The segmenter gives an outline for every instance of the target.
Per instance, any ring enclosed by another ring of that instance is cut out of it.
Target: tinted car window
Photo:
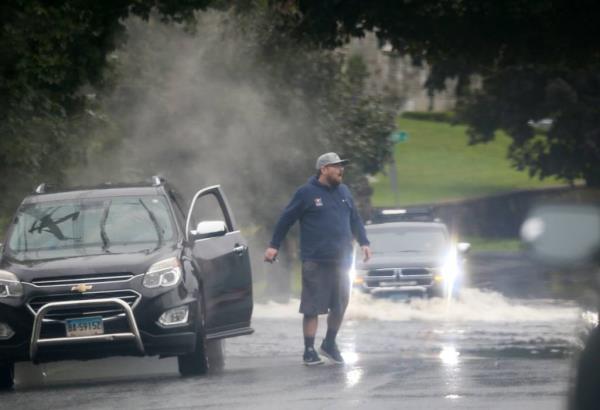
[[[146,197],[120,197],[108,199],[83,199],[32,204],[25,204],[18,212],[8,242],[8,250],[16,259],[36,259],[95,254],[106,252],[117,252],[123,247],[131,248],[148,249],[174,239],[174,231],[169,209],[164,198],[157,196]]]
[[[368,236],[374,253],[416,252],[437,253],[442,252],[446,246],[447,240],[445,233],[442,229],[434,228],[428,228],[404,227],[402,228],[396,228],[388,230],[368,230]]]

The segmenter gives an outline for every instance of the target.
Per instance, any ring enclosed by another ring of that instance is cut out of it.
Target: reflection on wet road
[[[136,408],[157,409],[209,407],[279,408],[284,401],[289,408],[338,408],[374,406],[373,408],[477,408],[563,408],[570,369],[570,356],[576,347],[575,328],[579,321],[579,309],[569,304],[540,300],[520,301],[507,299],[496,293],[469,290],[448,311],[443,300],[373,298],[367,295],[354,295],[345,325],[339,337],[340,347],[347,362],[345,366],[325,365],[314,369],[301,366],[301,332],[296,300],[284,305],[273,303],[256,306],[253,336],[227,340],[226,370],[203,378],[179,379],[174,360],[123,358],[81,363],[76,362],[49,364],[43,367],[47,375],[24,381],[26,366],[19,366],[19,384],[16,393],[1,395],[1,408],[98,408]]]
[[[308,368],[301,365],[302,340],[298,302],[256,304],[253,321],[255,335],[227,340],[225,369],[203,377],[184,379],[177,377],[175,359],[118,358],[87,362],[64,362],[41,366],[19,365],[17,371],[17,388],[15,392],[0,394],[0,409],[25,409],[32,408],[81,409],[142,408],[146,409],[239,408],[296,409],[362,408],[417,409],[427,408],[474,409],[564,409],[572,368],[572,357],[580,344],[577,334],[590,314],[584,315],[573,303],[541,298],[508,297],[496,292],[472,288],[463,290],[460,299],[448,305],[445,300],[399,297],[374,297],[370,295],[354,294],[338,342],[347,363],[343,367],[332,364]],[[324,333],[325,321],[323,316],[317,344]]]

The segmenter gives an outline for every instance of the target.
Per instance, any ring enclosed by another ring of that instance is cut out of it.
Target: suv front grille
[[[33,313],[37,313],[41,307],[48,303],[57,302],[78,301],[99,299],[112,298],[117,298],[122,300],[133,308],[139,300],[142,295],[132,290],[124,290],[120,291],[100,292],[93,292],[81,294],[60,294],[34,297],[28,301],[27,306]],[[63,320],[69,318],[73,318],[89,316],[101,316],[106,319],[124,313],[123,309],[113,304],[108,304],[105,306],[83,307],[72,306],[58,309],[54,309],[47,314],[44,318],[56,320]]]
[[[33,279],[31,283],[39,287],[58,286],[63,286],[76,285],[82,283],[95,283],[118,282],[122,282],[130,280],[134,275],[129,272],[112,272],[110,273],[99,273],[83,275],[64,276],[60,277],[40,278]]]

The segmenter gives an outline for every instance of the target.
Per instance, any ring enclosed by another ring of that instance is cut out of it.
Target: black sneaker
[[[320,348],[320,352],[325,356],[334,362],[338,364],[343,364],[344,360],[335,342],[331,343],[328,343],[324,340]]]
[[[305,351],[303,355],[303,361],[305,365],[309,366],[322,364],[324,363],[316,351],[313,347],[310,347],[305,349]]]

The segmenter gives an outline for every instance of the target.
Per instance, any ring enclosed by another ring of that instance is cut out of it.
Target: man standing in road
[[[305,365],[314,365],[324,363],[314,348],[315,337],[318,325],[318,315],[328,313],[327,324],[327,334],[321,345],[320,352],[336,363],[344,362],[335,340],[349,300],[350,285],[348,272],[352,261],[352,242],[355,237],[362,248],[363,259],[366,261],[371,257],[371,253],[363,224],[359,215],[348,187],[342,183],[344,167],[349,161],[340,159],[337,153],[330,152],[320,156],[316,163],[317,175],[312,177],[296,191],[292,199],[285,209],[276,225],[270,245],[265,253],[265,261],[273,262],[277,256],[280,245],[291,226],[299,219],[301,234],[300,233],[302,268],[302,289],[300,311],[303,315],[303,329],[305,348],[303,359]]]

